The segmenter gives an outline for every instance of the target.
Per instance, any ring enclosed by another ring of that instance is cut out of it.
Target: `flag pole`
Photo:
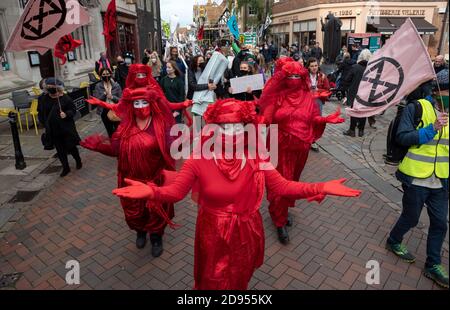
[[[57,72],[57,64],[56,60],[55,53],[54,49],[50,49],[53,61],[54,69],[54,73],[55,83],[56,85],[56,80],[58,75]],[[64,112],[62,110],[62,109],[60,101],[60,96],[58,95],[57,99],[59,107],[60,113]]]

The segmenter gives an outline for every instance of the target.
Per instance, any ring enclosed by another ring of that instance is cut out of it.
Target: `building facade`
[[[193,22],[198,26],[202,24],[204,25],[204,35],[203,40],[208,42],[212,44],[216,40],[220,39],[220,31],[224,29],[219,28],[219,20],[222,15],[227,8],[228,4],[226,0],[224,0],[219,4],[212,0],[207,0],[206,4],[195,4],[193,7]]]
[[[141,52],[145,49],[158,52],[158,54],[161,54],[162,48],[161,17],[160,10],[160,0],[136,0],[136,6],[138,26],[139,45]]]
[[[8,98],[14,90],[28,89],[33,86],[37,85],[41,79],[51,76],[56,75],[63,79],[66,85],[76,87],[80,86],[80,82],[88,81],[88,73],[93,71],[95,60],[99,58],[99,53],[104,50],[103,25],[101,15],[101,7],[98,0],[79,0],[87,9],[91,18],[91,23],[85,26],[79,28],[72,34],[75,39],[79,39],[83,41],[83,45],[76,49],[69,59],[64,65],[60,65],[58,60],[54,61],[51,51],[42,56],[33,51],[13,52],[5,52],[2,57],[2,69],[0,72],[0,99]],[[0,53],[3,53],[6,42],[20,17],[28,0],[2,0],[0,3]]]
[[[132,52],[138,62],[141,56],[140,54],[138,30],[138,18],[136,8],[136,0],[116,0],[117,22],[117,29],[115,38],[110,42],[106,48],[103,43],[103,51],[107,51],[108,59],[115,60],[118,55],[121,55],[125,52]],[[100,0],[101,4],[102,20],[103,21],[107,8],[111,0]]]
[[[323,36],[321,18],[325,23],[325,18],[330,12],[342,20],[342,44],[346,43],[346,33],[382,33],[382,41],[387,39],[408,17],[412,18],[432,56],[437,55],[443,32],[443,23],[447,2],[440,1],[361,1],[337,0],[333,1],[325,0],[279,0],[274,3],[272,10],[273,14],[273,23],[271,27],[272,40],[279,46],[283,44],[313,45],[316,41],[323,45]]]

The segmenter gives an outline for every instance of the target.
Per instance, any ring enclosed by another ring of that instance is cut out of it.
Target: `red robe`
[[[194,198],[199,205],[196,227],[194,266],[195,289],[208,290],[245,290],[255,270],[262,265],[264,257],[264,232],[262,219],[259,210],[263,197],[265,187],[273,193],[294,199],[306,198],[320,194],[323,188],[322,184],[309,184],[286,181],[276,170],[264,171],[259,170],[254,160],[248,160],[243,169],[235,169],[236,165],[226,165],[222,171],[214,160],[200,159],[188,159],[185,163],[173,182],[163,187],[154,187],[156,201],[175,202],[182,200],[192,188]]]
[[[140,130],[135,123],[122,122],[118,129],[113,135],[111,139],[111,143],[103,143],[97,146],[96,150],[106,155],[118,157],[118,187],[122,187],[127,186],[124,181],[125,178],[130,178],[146,182],[151,182],[159,185],[163,184],[162,169],[174,170],[174,162],[169,153],[169,147],[172,141],[169,135],[170,127],[164,126],[164,121],[160,118],[153,118],[152,122],[146,130]],[[127,223],[131,230],[142,231],[163,235],[166,226],[174,216],[173,204],[168,203],[164,204],[152,202],[146,202],[141,200],[125,199],[121,199],[121,203]]]
[[[298,181],[305,166],[312,143],[321,137],[325,128],[325,123],[319,122],[317,117],[320,117],[320,111],[310,92],[306,91],[300,90],[285,92],[279,100],[278,104],[266,109],[264,117],[271,123],[278,124],[278,164],[277,169],[284,178],[294,181]],[[269,210],[273,223],[278,227],[286,226],[289,206],[293,208],[296,200],[278,196],[269,190],[268,193],[268,200],[270,201]]]

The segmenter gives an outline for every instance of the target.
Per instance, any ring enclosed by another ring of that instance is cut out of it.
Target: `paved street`
[[[51,159],[41,163],[30,180],[45,176],[47,184],[30,203],[0,203],[0,211],[11,210],[12,215],[0,229],[0,274],[21,273],[17,282],[8,289],[191,289],[193,285],[193,253],[196,206],[189,197],[176,204],[175,222],[181,226],[175,230],[168,228],[164,237],[165,252],[157,259],[151,257],[149,244],[144,250],[135,249],[135,234],[126,227],[122,210],[117,198],[110,194],[116,183],[116,160],[96,153],[82,151],[84,168],[63,179],[57,177],[59,172],[51,168],[59,164]],[[361,198],[328,198],[321,204],[299,201],[291,211],[295,223],[289,230],[291,241],[286,247],[279,243],[267,209],[268,204],[265,200],[261,208],[266,234],[265,263],[255,274],[250,284],[252,289],[440,289],[421,274],[425,258],[427,219],[423,216],[420,225],[406,236],[405,242],[418,259],[415,264],[405,264],[384,248],[386,237],[399,216],[401,193],[392,173],[396,170],[385,166],[382,161],[387,125],[396,110],[391,110],[379,118],[377,130],[368,128],[364,138],[349,138],[342,135],[349,123],[328,127],[323,139],[319,143],[322,150],[318,153],[311,152],[302,179],[311,182],[346,177],[350,186],[363,190]],[[81,268],[81,285],[68,286],[65,282],[65,263],[70,260],[78,260]],[[370,259],[380,262],[380,285],[366,285],[366,264]],[[444,245],[443,262],[448,270],[448,236]],[[335,104],[328,102],[323,113],[327,114],[335,109]],[[85,133],[103,128],[94,122]]]

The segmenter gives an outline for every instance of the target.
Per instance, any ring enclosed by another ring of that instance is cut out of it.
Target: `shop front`
[[[330,13],[339,18],[342,22],[342,45],[346,44],[347,40],[349,34],[376,33],[381,34],[381,39],[383,43],[395,30],[399,28],[408,17],[412,19],[423,39],[426,46],[428,46],[430,51],[434,49],[440,39],[436,37],[436,33],[441,26],[441,17],[438,15],[446,12],[441,9],[446,7],[447,3],[442,1],[418,2],[376,2],[374,7],[374,2],[366,2],[358,1],[350,2],[315,5],[285,12],[277,12],[274,6],[273,27],[277,32],[272,31],[272,33],[279,33],[279,26],[283,24],[283,33],[288,35],[287,39],[290,45],[297,43],[303,45],[307,44],[311,45],[316,41],[323,45],[323,41],[322,22],[325,23],[325,17]]]

